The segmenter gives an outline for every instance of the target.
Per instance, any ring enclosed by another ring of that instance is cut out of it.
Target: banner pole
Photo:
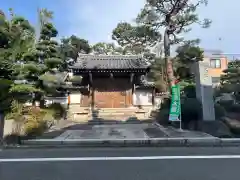
[[[180,111],[179,116],[180,124],[179,129],[182,130],[182,121],[181,108],[181,92],[179,87],[179,91],[178,94],[179,92],[180,103],[179,107]]]
[[[179,117],[180,123],[180,127],[179,127],[181,131],[182,129],[182,122],[181,109],[181,103],[180,105],[180,113]]]

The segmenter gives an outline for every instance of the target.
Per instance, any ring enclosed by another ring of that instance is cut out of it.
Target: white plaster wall
[[[155,108],[159,109],[161,107],[162,101],[162,97],[155,97]]]
[[[136,90],[134,94],[133,92],[133,105],[139,106],[137,105],[146,106],[151,106],[152,104],[152,91],[142,90]]]
[[[81,94],[79,93],[75,94],[70,94],[70,104],[80,104],[81,102]]]
[[[61,97],[51,98],[53,97],[50,98],[46,97],[45,100],[46,106],[48,106],[54,103],[59,103],[65,105],[69,104],[68,103],[68,97]]]
[[[4,136],[11,135],[13,131],[14,125],[14,120],[5,120],[4,125],[4,133],[3,134]]]

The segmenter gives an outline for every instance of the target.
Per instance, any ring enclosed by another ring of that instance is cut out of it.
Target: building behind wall
[[[220,82],[220,77],[223,73],[223,70],[227,69],[228,63],[228,58],[226,56],[225,57],[221,51],[214,50],[212,51],[205,51],[204,56],[204,62],[206,62],[210,65],[209,66],[208,72],[211,77],[212,75],[212,81],[213,85],[218,85]]]

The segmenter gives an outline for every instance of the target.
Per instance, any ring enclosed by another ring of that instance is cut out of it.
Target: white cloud
[[[145,0],[91,0],[87,1],[79,0],[71,0],[71,4],[67,4],[68,11],[66,17],[64,17],[68,19],[69,23],[68,31],[69,35],[71,34],[75,34],[83,38],[88,39],[91,43],[95,43],[101,41],[111,41],[111,33],[112,31],[120,21],[134,22],[134,20],[139,12],[141,8],[143,8]]]

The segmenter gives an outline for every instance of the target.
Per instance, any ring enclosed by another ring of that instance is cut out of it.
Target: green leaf
[[[30,93],[37,92],[41,92],[41,90],[37,88],[32,85],[26,84],[16,84],[18,85],[14,85],[10,88],[10,92],[13,93]]]

